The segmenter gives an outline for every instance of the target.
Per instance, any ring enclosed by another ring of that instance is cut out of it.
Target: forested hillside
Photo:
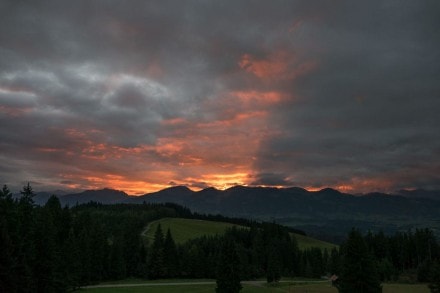
[[[278,223],[301,230],[306,230],[309,235],[332,242],[341,242],[352,227],[356,227],[365,233],[369,230],[378,232],[382,230],[388,234],[393,234],[398,231],[405,231],[418,228],[431,227],[436,235],[440,238],[440,225],[438,220],[440,213],[440,201],[427,198],[435,198],[439,193],[435,191],[423,191],[399,192],[405,196],[380,193],[372,193],[360,196],[344,193],[328,188],[312,192],[299,187],[285,188],[279,188],[236,186],[223,190],[208,188],[198,191],[193,191],[184,186],[176,186],[140,196],[129,196],[123,192],[111,189],[89,190],[75,194],[63,194],[59,196],[62,205],[67,204],[71,206],[92,201],[108,204],[123,203],[175,203],[189,208],[194,212],[209,214],[219,214],[231,217],[238,217],[262,221],[270,221],[274,220]],[[44,205],[49,197],[50,193],[42,192],[35,197],[35,202]]]
[[[15,201],[5,185],[0,194],[0,292],[62,292],[90,284],[133,277],[145,279],[170,278],[227,278],[229,265],[233,259],[235,276],[240,280],[264,277],[270,282],[276,282],[283,276],[298,276],[319,278],[324,275],[340,274],[343,286],[348,286],[343,282],[350,279],[346,268],[363,259],[368,260],[371,276],[377,275],[378,280],[396,279],[403,273],[416,271],[419,281],[432,281],[438,266],[440,251],[438,243],[431,230],[427,229],[387,236],[382,233],[364,235],[352,231],[347,242],[342,245],[341,249],[323,250],[317,247],[299,250],[295,237],[291,237],[289,229],[274,223],[259,223],[246,220],[194,214],[189,210],[174,204],[125,204],[105,205],[92,202],[72,207],[62,207],[57,197],[51,196],[43,207],[33,204],[33,192],[30,185],[23,187],[20,199]],[[148,223],[165,217],[170,218],[193,218],[222,220],[246,226],[243,230],[233,227],[221,235],[199,237],[176,245],[170,230],[164,231],[160,225],[156,227],[153,239],[149,242],[141,235]],[[350,254],[357,249],[362,253],[350,259]]]

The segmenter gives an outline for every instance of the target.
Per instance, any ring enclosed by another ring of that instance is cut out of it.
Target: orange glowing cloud
[[[64,178],[68,178],[73,181],[69,183],[65,183],[65,186],[72,189],[100,189],[106,187],[112,188],[118,190],[122,190],[127,193],[131,195],[141,195],[147,193],[152,192],[169,187],[169,184],[158,184],[156,183],[138,180],[132,180],[124,176],[112,174],[102,174],[98,175],[92,176],[87,176],[80,179],[88,183],[85,184],[77,183],[79,178],[72,176],[63,175]]]
[[[310,71],[317,67],[317,63],[314,61],[304,61],[298,60],[296,56],[293,52],[289,52],[285,50],[282,50],[271,53],[266,59],[259,59],[249,54],[244,54],[238,63],[241,68],[263,80],[286,80],[293,79]]]
[[[352,178],[347,178],[346,182],[341,182],[331,185],[333,184],[322,186],[309,186],[305,187],[306,190],[311,191],[318,191],[324,188],[330,187],[344,193],[361,193],[378,191],[387,192],[391,192],[396,191],[391,188],[397,183],[395,181],[389,178],[362,178],[354,177]]]
[[[207,182],[210,182],[212,186],[218,189],[225,189],[238,184],[241,185],[245,185],[247,182],[249,177],[249,173],[247,172],[240,172],[238,173],[216,174],[210,174],[202,176],[202,179]]]
[[[240,67],[248,72],[253,74],[261,78],[265,78],[267,77],[271,78],[285,75],[288,69],[288,63],[286,59],[290,57],[286,53],[282,52],[271,55],[268,60],[259,60],[249,54],[244,54],[241,59],[239,63]]]
[[[131,146],[117,146],[108,141],[106,133],[98,129],[81,130],[80,128],[68,128],[61,131],[73,147],[64,150],[70,160],[75,160],[75,170],[59,175],[67,188],[94,189],[107,187],[125,191],[130,194],[142,194],[155,191],[176,184],[188,185],[194,189],[210,186],[222,189],[238,184],[246,185],[252,182],[253,165],[261,143],[273,131],[267,127],[271,112],[271,108],[289,98],[287,94],[273,90],[249,90],[223,92],[210,99],[205,99],[200,106],[201,115],[193,117],[174,117],[160,121],[158,135],[153,142]],[[56,152],[55,148],[43,148],[39,151],[48,155]],[[110,85],[120,77],[116,75],[108,80]]]
[[[261,92],[252,90],[250,91],[241,91],[233,92],[232,95],[237,97],[244,105],[249,106],[267,106],[281,102],[281,101],[287,96],[277,91]]]

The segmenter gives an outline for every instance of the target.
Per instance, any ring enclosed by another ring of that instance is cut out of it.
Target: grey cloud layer
[[[363,186],[363,191],[370,189],[412,187],[438,188],[440,183],[438,174],[440,157],[440,136],[437,130],[440,123],[438,112],[440,108],[440,85],[437,80],[440,75],[439,32],[440,20],[435,16],[439,11],[439,5],[434,2],[370,2],[359,5],[347,3],[331,14],[326,15],[317,32],[316,43],[322,50],[318,56],[320,67],[311,74],[303,77],[294,88],[299,100],[281,109],[276,120],[285,129],[290,129],[283,138],[266,141],[266,146],[262,148],[258,165],[262,170],[273,170],[290,174],[293,181],[313,186],[350,184],[351,180],[366,181],[390,181],[382,186]]]
[[[172,132],[161,124],[170,119],[183,118],[194,123],[226,119],[234,105],[215,101],[221,93],[250,90],[275,91],[288,95],[277,107],[269,109],[269,135],[262,141],[254,163],[254,174],[249,183],[270,185],[335,186],[356,181],[387,179],[393,182],[383,188],[417,187],[440,188],[440,138],[438,133],[440,100],[440,36],[439,1],[215,1],[44,1],[40,2],[2,1],[0,5],[0,133],[0,159],[4,167],[0,174],[3,181],[14,184],[21,180],[42,180],[61,173],[89,173],[101,169],[129,171],[130,163],[111,159],[103,166],[84,162],[74,167],[67,155],[51,152],[45,156],[35,149],[59,149],[79,154],[89,142],[124,148],[156,144],[159,137]],[[316,61],[317,68],[295,78],[264,80],[246,72],[237,64],[245,53],[259,60],[267,60],[279,50],[294,56],[288,66],[298,66],[298,60]],[[145,168],[152,168],[152,162],[168,160],[151,151]]]

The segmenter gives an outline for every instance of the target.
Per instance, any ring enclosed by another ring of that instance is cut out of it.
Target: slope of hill
[[[226,229],[230,228],[237,225],[229,223],[209,221],[193,219],[177,218],[164,218],[153,222],[149,224],[144,232],[144,234],[150,242],[154,240],[154,234],[159,224],[160,224],[165,236],[167,230],[169,229],[176,243],[183,243],[191,239],[198,238],[204,236],[209,236],[220,235],[224,233]]]
[[[267,221],[275,221],[281,224],[305,231],[310,235],[333,242],[339,243],[353,226],[365,231],[369,230],[376,231],[382,230],[387,233],[412,229],[429,227],[440,237],[440,200],[436,200],[416,197],[375,193],[359,196],[344,193],[328,188],[313,192],[298,187],[288,188],[272,188],[237,186],[224,190],[209,188],[195,192],[183,186],[176,186],[138,197],[130,196],[120,191],[106,189],[59,196],[62,203],[71,205],[87,202],[91,200],[107,204],[116,203],[162,203],[171,202],[187,207],[195,212],[221,215]],[[430,197],[435,193],[429,193]]]
[[[150,244],[154,239],[154,234],[159,223],[164,233],[169,229],[176,243],[183,243],[191,239],[198,238],[198,237],[219,235],[223,234],[225,230],[234,226],[241,227],[230,223],[208,221],[202,220],[178,218],[163,218],[149,224],[144,232],[145,237],[149,240]],[[295,237],[298,243],[299,249],[306,249],[312,247],[318,247],[322,249],[328,248],[329,252],[332,248],[338,246],[331,243],[319,240],[307,236],[291,233],[291,235]]]
[[[125,192],[106,188],[101,190],[90,190],[84,191],[80,193],[74,194],[70,194],[59,196],[60,201],[62,205],[68,205],[72,206],[76,204],[86,203],[92,201],[99,202],[105,204],[110,204],[119,203],[127,200],[128,196]]]
[[[371,230],[376,231],[382,230],[387,233],[393,233],[400,230],[405,232],[409,229],[431,227],[439,236],[440,232],[440,201],[422,198],[411,198],[380,193],[373,193],[362,196],[347,194],[328,188],[313,193],[298,187],[281,189],[275,188],[236,186],[223,191],[211,188],[195,192],[188,189],[174,187],[140,197],[129,199],[133,202],[164,202],[171,201],[187,207],[194,211],[203,213],[218,214],[234,217],[243,217],[252,219],[270,221],[274,220],[281,224],[304,230],[310,235],[333,242],[339,243],[352,227],[357,227],[363,231]]]
[[[440,200],[440,190],[428,190],[420,189],[416,189],[414,190],[400,190],[396,193],[398,194],[409,198],[423,198],[435,200]]]

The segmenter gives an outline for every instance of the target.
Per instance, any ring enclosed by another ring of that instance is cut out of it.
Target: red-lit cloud
[[[121,3],[109,1],[97,8],[72,2],[25,6],[21,3],[6,6],[0,29],[0,158],[2,181],[16,189],[29,180],[37,190],[60,189],[117,188],[132,194],[140,194],[178,184],[198,189],[210,186],[224,188],[237,184],[273,186],[300,186],[314,189],[330,186],[347,192],[386,191],[403,188],[440,188],[438,116],[438,39],[436,35],[438,3],[384,4],[379,8],[367,1],[353,6],[348,2],[309,4],[304,3],[256,1],[250,6],[242,2],[208,2]]]
[[[297,60],[299,59],[293,52],[289,52],[285,50],[279,50],[271,53],[266,59],[259,59],[249,54],[244,54],[241,58],[239,65],[241,68],[263,80],[275,81],[282,80],[292,80],[301,75],[306,74],[317,67],[316,61],[311,61]]]

